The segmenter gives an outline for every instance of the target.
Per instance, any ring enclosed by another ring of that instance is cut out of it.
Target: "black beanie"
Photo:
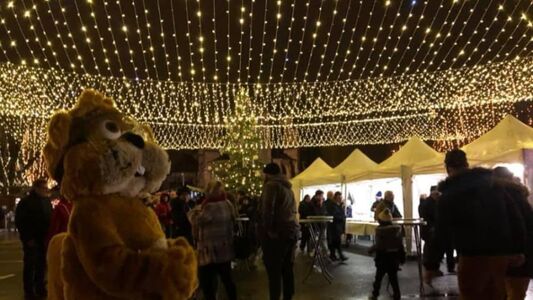
[[[277,175],[281,173],[281,170],[279,166],[275,163],[269,163],[263,168],[263,172],[264,174],[273,175]]]

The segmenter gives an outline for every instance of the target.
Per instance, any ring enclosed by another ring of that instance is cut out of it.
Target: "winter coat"
[[[192,228],[190,223],[187,217],[187,213],[191,210],[189,204],[186,203],[184,199],[176,198],[171,200],[170,204],[171,206],[171,211],[172,221],[175,228],[175,232],[174,233],[178,236],[184,236],[190,238],[192,234]]]
[[[156,205],[154,209],[157,215],[160,222],[163,226],[168,226],[172,224],[173,222],[172,223],[171,207],[169,202],[161,201],[160,203]]]
[[[525,249],[525,226],[518,207],[514,201],[507,201],[505,186],[493,177],[492,170],[481,168],[473,168],[449,177],[438,185],[441,196],[438,203],[437,223],[435,230],[435,246],[444,249],[446,240],[450,238],[459,255],[468,256],[487,256],[510,255],[523,253]]]
[[[327,213],[329,216],[333,216],[333,222],[328,223],[328,235],[340,236],[344,233],[346,224],[346,217],[344,209],[342,206],[333,201],[328,201],[326,208]]]
[[[311,216],[313,212],[313,208],[311,202],[309,202],[301,201],[299,205],[298,211],[300,219],[306,219],[310,214]]]
[[[421,238],[426,241],[430,240],[432,238],[434,229],[436,223],[437,205],[437,200],[430,196],[424,200],[420,202],[418,209],[420,218],[421,216],[427,224],[421,227]]]
[[[32,191],[29,195],[22,199],[18,204],[15,211],[15,220],[16,226],[19,232],[19,237],[23,243],[33,240],[37,242],[44,243],[48,233],[52,211],[52,206],[49,198],[42,197]]]
[[[299,227],[296,216],[296,202],[291,187],[291,183],[282,175],[277,176],[270,176],[264,184],[259,205],[258,231],[260,239],[268,239],[268,231],[279,239],[288,240],[296,240],[299,232]]]
[[[188,215],[193,226],[196,243],[198,263],[201,266],[214,263],[224,263],[232,260],[235,256],[234,245],[234,228],[236,216],[236,211],[232,204],[224,199],[219,201],[210,201],[190,211]]]
[[[507,199],[514,202],[519,209],[523,219],[526,229],[525,258],[525,262],[522,266],[510,268],[508,272],[508,276],[519,277],[526,277],[533,278],[533,209],[528,201],[529,192],[525,186],[511,180],[502,180],[505,185],[508,197]]]
[[[47,237],[44,245],[48,245],[48,244],[52,237],[62,232],[66,232],[68,228],[68,224],[70,216],[72,209],[72,203],[62,198],[59,203],[54,207],[51,217],[50,224],[48,231]]]
[[[377,265],[394,263],[395,264],[403,264],[405,261],[405,251],[403,243],[401,226],[389,224],[381,224],[376,228],[375,235],[375,243],[368,252],[372,253],[376,253],[375,261]]]

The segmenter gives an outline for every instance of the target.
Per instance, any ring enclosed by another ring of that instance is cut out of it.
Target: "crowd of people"
[[[235,259],[249,257],[260,248],[269,283],[268,287],[270,299],[292,299],[295,292],[294,281],[294,260],[297,247],[304,253],[314,252],[316,240],[312,240],[308,224],[299,225],[298,218],[305,219],[314,216],[332,216],[332,221],[319,229],[325,232],[330,261],[347,261],[341,245],[346,226],[346,218],[351,216],[351,207],[343,200],[342,193],[317,190],[312,197],[307,194],[297,206],[290,182],[283,175],[278,165],[272,163],[263,168],[264,184],[261,198],[254,198],[238,190],[235,194],[225,191],[224,182],[212,181],[202,194],[192,199],[190,190],[183,188],[165,193],[160,193],[147,203],[158,217],[165,235],[170,238],[183,237],[197,250],[200,288],[205,299],[216,299],[218,278],[222,282],[229,300],[237,299],[238,289],[232,277],[232,263]],[[424,283],[431,285],[434,278],[444,274],[439,268],[445,255],[447,271],[458,276],[459,289],[462,299],[524,299],[529,282],[533,275],[533,210],[527,200],[528,189],[505,168],[469,168],[465,153],[460,150],[447,152],[445,164],[449,176],[437,186],[431,186],[429,197],[422,198],[418,209],[420,217],[427,223],[420,229],[423,242]],[[29,194],[16,206],[16,223],[24,253],[23,283],[26,295],[41,297],[46,295],[45,277],[47,244],[53,235],[66,231],[72,205],[61,196],[53,209],[50,200],[51,193],[46,180],[36,180]],[[374,243],[368,252],[375,255],[376,275],[370,299],[378,299],[383,276],[388,276],[395,300],[401,297],[397,273],[406,258],[404,243],[405,230],[393,221],[402,217],[391,191],[376,194],[376,201],[371,208],[378,223]],[[247,217],[249,233],[244,242],[236,237],[236,219],[243,216]],[[354,237],[346,235],[347,243]],[[243,247],[249,248],[242,255]]]

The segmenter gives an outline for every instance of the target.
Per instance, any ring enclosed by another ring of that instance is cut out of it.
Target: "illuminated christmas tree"
[[[213,175],[224,183],[228,191],[244,191],[249,195],[256,196],[260,194],[262,183],[261,173],[260,172],[262,163],[259,160],[259,154],[260,138],[256,130],[257,120],[252,109],[250,97],[245,89],[240,89],[236,95],[234,112],[225,120],[226,129],[225,140],[225,147],[220,150],[221,154],[228,156],[228,160],[220,160],[213,163],[212,168]]]

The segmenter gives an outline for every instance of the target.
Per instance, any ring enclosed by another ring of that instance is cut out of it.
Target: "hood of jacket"
[[[284,175],[280,174],[278,175],[269,176],[266,181],[265,184],[273,183],[277,183],[280,184],[289,189],[293,186],[292,185]]]

